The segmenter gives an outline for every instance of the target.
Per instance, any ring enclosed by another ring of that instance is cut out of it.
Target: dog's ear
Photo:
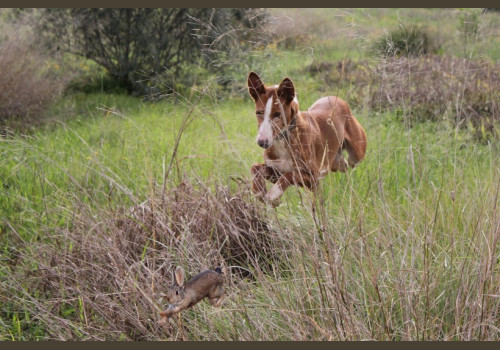
[[[254,72],[250,72],[248,78],[248,89],[250,94],[255,101],[257,101],[258,100],[260,95],[265,93],[266,91],[264,85],[261,80],[259,76]]]
[[[174,277],[175,275],[175,280],[178,286],[182,287],[184,282],[184,277],[185,275],[184,270],[181,266],[177,266],[175,270]]]
[[[289,103],[294,99],[295,95],[295,91],[293,82],[289,78],[285,78],[281,83],[279,86],[278,91],[277,90],[278,97],[283,98],[285,99],[286,103]]]
[[[293,119],[298,113],[299,108],[297,103],[293,103],[291,106],[291,118]]]

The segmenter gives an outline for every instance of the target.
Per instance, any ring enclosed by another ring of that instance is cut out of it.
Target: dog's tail
[[[352,115],[346,120],[344,142],[343,148],[346,149],[349,155],[348,162],[351,167],[355,167],[358,163],[362,161],[366,153],[367,141],[366,133],[360,123]]]

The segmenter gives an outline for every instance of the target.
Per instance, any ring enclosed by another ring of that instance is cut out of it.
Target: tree
[[[148,78],[161,73],[166,70],[178,70],[183,63],[197,62],[202,55],[202,48],[210,36],[205,32],[211,27],[236,25],[250,28],[255,20],[253,10],[237,9],[189,9],[181,8],[159,9],[99,9],[44,9],[40,18],[39,32],[46,41],[52,45],[57,45],[64,51],[83,56],[96,62],[105,68],[114,79],[130,93],[144,93],[148,88]],[[203,26],[202,23],[211,23],[211,26]]]

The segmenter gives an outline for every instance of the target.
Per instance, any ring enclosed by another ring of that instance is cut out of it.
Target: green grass
[[[307,33],[313,35],[314,45],[302,44],[316,55],[336,59],[343,58],[347,53],[350,58],[364,58],[369,57],[371,53],[367,49],[374,40],[395,28],[400,24],[422,26],[428,29],[442,46],[441,53],[460,57],[464,55],[464,43],[461,24],[467,14],[472,14],[477,16],[480,22],[478,39],[470,42],[467,51],[467,58],[472,53],[473,57],[486,57],[495,62],[499,60],[498,49],[498,31],[500,27],[500,19],[497,12],[490,12],[482,13],[480,9],[425,9],[421,8],[401,9],[277,9],[273,11],[278,15],[284,15],[293,18],[297,21],[295,30],[288,34]]]
[[[369,145],[366,158],[350,175],[330,174],[323,180],[321,189],[322,213],[312,214],[312,193],[292,187],[285,193],[282,205],[275,210],[274,225],[286,225],[292,232],[298,246],[311,251],[291,251],[292,260],[302,263],[305,273],[315,270],[318,258],[326,253],[328,239],[336,244],[349,280],[358,286],[349,292],[366,301],[359,311],[374,322],[382,322],[376,314],[381,309],[391,310],[397,340],[405,338],[403,325],[409,316],[397,289],[413,288],[410,283],[422,283],[424,277],[432,280],[430,295],[417,295],[414,310],[430,301],[432,308],[426,310],[432,318],[440,317],[460,289],[459,271],[469,264],[475,264],[495,240],[495,212],[500,172],[498,165],[499,143],[483,145],[469,142],[468,136],[441,123],[422,123],[408,130],[391,114],[372,115],[360,111],[357,116],[367,131]],[[169,163],[176,134],[184,117],[191,111],[191,105],[164,103],[145,104],[132,97],[93,95],[80,102],[79,95],[65,100],[74,104],[75,116],[57,127],[49,126],[25,138],[17,137],[2,140],[0,145],[1,199],[3,251],[9,252],[8,243],[14,229],[24,244],[44,239],[44,231],[60,226],[71,225],[71,210],[76,196],[96,212],[109,205],[118,207],[147,199],[152,182],[162,184],[164,169]],[[184,179],[235,186],[234,177],[250,182],[249,167],[255,162],[261,161],[261,151],[255,143],[256,124],[250,99],[233,99],[213,105],[208,99],[201,102],[192,111],[193,120],[182,135],[173,173],[175,184]],[[213,326],[222,339],[287,339],[292,329],[283,317],[293,309],[303,290],[288,279],[278,276],[261,279],[252,289],[253,299],[233,289],[233,298]],[[30,310],[11,310],[3,304],[2,323],[8,325],[3,339],[33,339],[41,335],[39,327],[31,328]],[[279,329],[277,333],[259,334],[255,324],[255,334],[242,335],[244,325],[241,320],[234,325],[222,321],[237,318],[230,310],[243,317],[247,311],[250,318]],[[378,287],[388,294],[379,306],[369,304],[376,294],[363,297],[360,293],[374,293],[373,276],[382,278]],[[311,295],[313,313],[300,314],[321,321],[321,295]],[[441,320],[444,334],[454,334],[455,315],[447,315]],[[430,318],[429,336],[408,329],[413,339],[436,338]],[[478,271],[466,277],[468,286],[481,279]],[[317,231],[318,222],[325,227],[326,242]],[[273,286],[274,295],[269,299],[267,282]],[[190,334],[195,340],[204,333],[199,330]],[[336,335],[341,338],[356,339],[359,335]],[[240,308],[249,303],[255,306],[250,311]],[[326,338],[317,329],[312,337]],[[413,271],[407,280],[402,274],[406,270]],[[277,302],[275,315],[268,306]],[[372,337],[384,339],[384,332],[377,333]],[[103,106],[119,108],[114,114]],[[373,250],[364,257],[360,256],[364,249]],[[198,323],[196,311],[188,313]],[[398,284],[399,280],[409,284],[403,288]],[[93,109],[100,105],[105,110]]]

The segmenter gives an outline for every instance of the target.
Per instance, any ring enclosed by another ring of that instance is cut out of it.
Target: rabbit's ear
[[[185,273],[184,274],[184,270],[181,266],[177,266],[176,270],[175,271],[175,279],[178,286],[183,286]]]
[[[172,285],[175,285],[176,283],[175,272],[175,270],[173,274],[172,272]]]

